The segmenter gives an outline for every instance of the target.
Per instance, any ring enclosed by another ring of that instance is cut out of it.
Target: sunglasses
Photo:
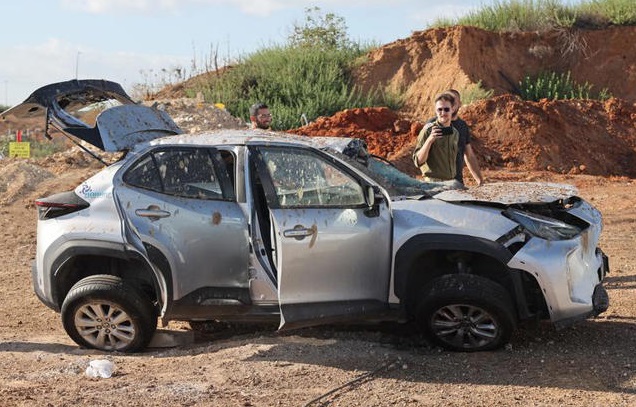
[[[444,108],[437,108],[437,112],[450,112],[451,108],[447,107],[442,107]]]

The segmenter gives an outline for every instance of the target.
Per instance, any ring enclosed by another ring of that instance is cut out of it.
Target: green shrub
[[[208,103],[222,103],[233,116],[249,119],[249,106],[258,101],[265,102],[273,113],[272,128],[276,130],[286,130],[297,127],[320,116],[328,116],[348,108],[376,106],[384,106],[397,110],[402,106],[402,93],[397,91],[379,88],[364,92],[354,86],[352,72],[354,68],[364,62],[364,57],[373,45],[350,41],[347,35],[344,19],[334,14],[321,14],[319,7],[306,8],[306,18],[303,24],[296,24],[285,45],[270,46],[244,57],[218,75],[208,75],[208,80],[199,83],[186,92],[192,98],[200,92]]]
[[[577,84],[571,78],[570,71],[566,73],[545,72],[540,74],[535,77],[527,76],[519,83],[520,95],[522,99],[537,101],[541,99],[550,99],[554,100],[561,99],[594,99],[605,100],[612,96],[606,88],[597,93],[592,92],[593,85],[586,82],[583,84]]]
[[[275,46],[258,51],[218,76],[190,91],[191,97],[201,91],[205,100],[212,103],[222,102],[228,111],[236,117],[249,118],[249,106],[257,101],[262,101],[268,105],[273,114],[272,129],[285,130],[302,125],[304,116],[309,122],[320,116],[329,116],[338,111],[354,107],[383,106],[398,109],[401,105],[401,98],[399,94],[382,89],[377,89],[364,93],[354,87],[350,71],[363,52],[355,48],[326,49],[322,47],[294,46]]]
[[[488,99],[494,94],[494,90],[492,89],[487,90],[482,87],[482,82],[480,79],[478,82],[470,85],[464,89],[460,92],[461,96],[462,103],[466,105],[478,100]]]

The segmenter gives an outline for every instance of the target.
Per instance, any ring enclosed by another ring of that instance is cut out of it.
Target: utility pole
[[[81,53],[80,51],[77,51],[76,60],[75,73],[75,77],[77,81],[78,78],[78,73],[79,61],[79,57]]]
[[[5,106],[9,107],[8,106],[8,80],[4,80],[5,90]]]

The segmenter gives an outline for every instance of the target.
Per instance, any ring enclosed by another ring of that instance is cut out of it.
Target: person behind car
[[[471,132],[469,127],[465,121],[458,117],[458,112],[462,105],[460,93],[454,89],[449,89],[447,92],[455,95],[455,102],[453,105],[453,112],[451,122],[453,127],[458,130],[459,134],[458,149],[456,168],[457,172],[455,177],[460,183],[464,184],[463,175],[464,162],[478,187],[484,183],[484,179],[481,173],[478,161],[471,144]]]
[[[457,129],[459,133],[457,161],[456,164],[456,174],[455,178],[459,183],[464,187],[463,170],[465,163],[475,181],[478,187],[485,182],[480,170],[478,161],[473,149],[470,145],[471,141],[471,132],[466,122],[458,117],[458,111],[462,105],[460,93],[454,89],[450,89],[444,92],[449,93],[455,97],[455,102],[453,105],[453,112],[451,122],[453,127]],[[430,126],[436,121],[437,117],[433,117],[428,120],[426,126]]]
[[[414,163],[421,170],[425,180],[432,182],[441,182],[455,179],[457,170],[457,160],[459,133],[451,124],[453,109],[455,98],[451,93],[441,93],[435,97],[434,102],[436,117],[435,121],[424,126],[418,136],[413,156]]]
[[[250,120],[252,129],[263,129],[268,130],[271,128],[272,116],[268,107],[265,103],[257,102],[250,107]]]

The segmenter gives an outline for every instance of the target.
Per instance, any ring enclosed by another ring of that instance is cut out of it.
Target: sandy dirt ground
[[[543,325],[521,328],[508,345],[500,351],[469,354],[447,352],[429,345],[410,325],[321,327],[280,334],[272,327],[244,326],[223,327],[213,333],[194,333],[184,324],[172,323],[166,328],[194,341],[178,347],[154,348],[132,355],[102,353],[77,347],[64,332],[58,315],[41,304],[32,292],[30,271],[35,252],[35,210],[31,202],[34,196],[55,186],[78,184],[91,170],[86,168],[72,169],[66,168],[41,182],[37,192],[29,192],[0,208],[1,250],[0,283],[0,404],[4,406],[147,406],[151,405],[208,406],[445,406],[505,405],[620,406],[636,405],[636,262],[633,255],[636,229],[636,210],[633,205],[634,179],[534,173],[533,179],[567,182],[578,186],[581,194],[604,212],[605,226],[601,246],[610,257],[611,273],[606,281],[612,303],[607,313],[559,332]],[[90,360],[111,360],[116,368],[111,378],[96,378],[85,375]],[[489,181],[529,178],[502,171],[485,171]]]

